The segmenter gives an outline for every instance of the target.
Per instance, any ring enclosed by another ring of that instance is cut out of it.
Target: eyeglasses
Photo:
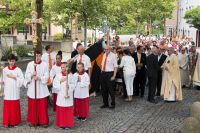
[[[108,49],[103,49],[106,50],[110,50]]]

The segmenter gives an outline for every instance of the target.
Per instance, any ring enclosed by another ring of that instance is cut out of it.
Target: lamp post
[[[27,25],[31,25],[32,27],[32,41],[34,52],[34,71],[36,71],[36,47],[38,42],[37,39],[38,39],[37,32],[37,24],[41,24],[43,23],[43,19],[41,18],[37,19],[37,15],[38,15],[36,11],[32,11],[31,14],[32,18],[30,19],[31,18],[26,18],[24,21],[25,24]],[[35,109],[37,110],[37,92],[36,79],[35,82]],[[37,112],[36,110],[35,113],[35,127],[36,127],[38,123],[37,120]]]

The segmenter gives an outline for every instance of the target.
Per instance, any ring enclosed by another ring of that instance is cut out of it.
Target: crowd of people
[[[183,99],[182,92],[182,88],[197,86],[199,89],[200,83],[199,74],[200,58],[195,46],[194,42],[187,39],[177,40],[172,40],[165,38],[161,40],[140,37],[135,40],[130,39],[129,43],[129,47],[120,47],[120,41],[118,37],[116,43],[118,44],[113,46],[107,41],[103,47],[104,51],[101,66],[101,81],[100,86],[103,100],[102,109],[107,108],[114,109],[116,105],[115,97],[116,93],[124,97],[126,102],[133,102],[135,97],[145,98],[146,93],[147,95],[147,100],[152,103],[158,103],[158,98],[163,97],[163,101],[170,102],[180,101]],[[23,85],[28,89],[27,94],[28,98],[27,121],[30,126],[41,125],[39,126],[47,127],[49,123],[48,108],[48,100],[52,95],[53,101],[53,110],[55,113],[55,125],[63,129],[66,129],[74,127],[74,116],[79,120],[84,122],[89,116],[89,96],[96,96],[97,90],[90,94],[89,93],[91,86],[90,80],[92,73],[92,67],[90,58],[85,53],[85,48],[82,44],[77,42],[77,44],[72,46],[76,49],[72,52],[71,59],[64,61],[62,52],[58,51],[55,58],[51,56],[52,49],[50,45],[46,46],[44,55],[38,51],[36,53],[36,57],[35,61],[29,62],[24,76],[22,70],[15,66],[16,57],[13,54],[9,55],[8,60],[9,65],[3,68],[3,75],[1,84],[4,84],[4,96],[3,117],[2,124],[6,127],[13,127],[19,125],[21,122],[20,99],[20,89]],[[148,89],[148,93],[144,92]]]

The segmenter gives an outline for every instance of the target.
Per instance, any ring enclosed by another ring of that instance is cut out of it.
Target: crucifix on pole
[[[34,52],[34,70],[36,73],[36,47],[38,42],[37,39],[38,41],[37,30],[37,24],[41,24],[43,23],[43,19],[41,18],[37,19],[37,15],[38,15],[36,11],[32,11],[31,14],[32,18],[30,19],[31,18],[26,18],[24,21],[25,24],[27,25],[31,25],[32,27],[32,41]],[[35,82],[35,109],[37,110],[37,92],[36,79]],[[37,112],[36,110],[35,113],[35,125],[36,127],[38,123],[37,120]]]

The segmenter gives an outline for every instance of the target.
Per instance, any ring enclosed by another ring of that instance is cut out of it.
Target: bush
[[[7,61],[9,55],[12,54],[12,48],[10,47],[4,47],[6,48],[2,48],[2,56],[1,60],[3,61]]]
[[[19,46],[16,48],[16,52],[19,57],[27,57],[29,52],[29,48],[28,50],[25,46]]]
[[[58,33],[54,35],[53,38],[55,40],[62,40],[63,38],[63,34],[62,33]]]

